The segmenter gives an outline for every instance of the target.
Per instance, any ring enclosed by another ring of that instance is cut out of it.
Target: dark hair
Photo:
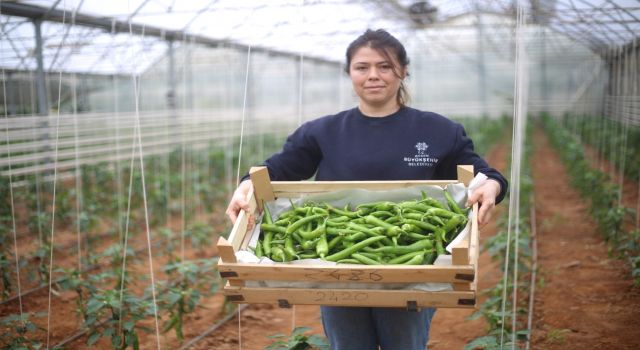
[[[397,77],[402,78],[398,72],[398,68],[395,64],[395,60],[391,59],[391,54],[394,54],[397,61],[400,65],[400,68],[404,69],[408,66],[409,62],[405,48],[399,40],[383,29],[373,30],[368,29],[360,36],[349,45],[346,52],[346,62],[345,73],[350,74],[350,64],[353,56],[357,50],[363,47],[369,47],[375,50],[387,59],[392,66],[393,72]],[[397,97],[397,103],[401,106],[405,106],[409,101],[409,94],[404,82],[401,82]],[[407,71],[405,76],[409,75]]]

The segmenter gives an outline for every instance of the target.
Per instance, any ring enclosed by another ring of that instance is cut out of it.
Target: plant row
[[[583,144],[588,145],[613,164],[621,174],[623,171],[625,175],[632,181],[638,182],[640,177],[640,128],[629,124],[623,121],[600,117],[568,114],[563,117],[562,122],[563,126],[568,129],[573,131],[573,133]]]
[[[583,196],[589,200],[591,205],[590,210],[591,214],[596,220],[603,235],[610,246],[610,253],[615,257],[627,260],[631,264],[632,275],[638,285],[640,283],[640,230],[624,228],[634,226],[629,222],[634,220],[636,214],[634,210],[619,204],[619,186],[612,182],[608,174],[592,167],[589,159],[585,156],[584,147],[580,139],[557,121],[548,117],[543,121],[551,142],[558,151],[568,170],[573,185]],[[638,157],[640,150],[636,150],[634,157]],[[638,166],[639,160],[634,164]],[[640,143],[636,142],[635,148]]]
[[[156,304],[152,299],[148,275],[131,272],[131,266],[145,266],[146,240],[137,239],[145,247],[131,247],[143,230],[145,215],[142,174],[138,161],[84,165],[72,180],[57,180],[55,191],[55,219],[53,215],[54,186],[41,180],[46,174],[13,178],[13,183],[22,182],[22,186],[10,188],[9,177],[0,177],[0,266],[3,300],[17,293],[16,258],[14,251],[14,223],[18,245],[27,238],[36,243],[37,249],[17,256],[22,276],[42,286],[48,286],[50,278],[53,283],[53,292],[70,291],[74,293],[76,316],[80,331],[85,331],[88,345],[94,345],[101,338],[108,338],[113,349],[139,348],[139,333],[154,331],[147,327],[150,318],[158,314],[163,332],[174,331],[178,339],[182,341],[185,316],[198,308],[201,298],[216,293],[219,283],[215,258],[190,259],[189,256],[204,256],[202,249],[212,246],[214,229],[219,232],[229,231],[225,220],[210,215],[226,204],[239,154],[212,144],[209,149],[199,150],[177,148],[169,154],[144,158],[144,174],[146,197],[154,255],[167,262],[156,271]],[[15,313],[0,318],[0,347],[10,349],[43,347],[43,336],[48,331],[39,327],[46,317],[46,309],[22,314]],[[80,230],[83,249],[82,268],[64,268],[56,263],[60,257],[75,255],[77,244],[61,245],[56,237],[54,246],[49,242],[52,229],[55,236]],[[271,152],[280,142],[278,136],[263,136],[258,139],[246,138],[243,168],[258,161],[257,156],[262,151]],[[184,241],[190,243],[187,247],[192,253],[184,257],[177,255]],[[53,249],[56,257],[50,277],[49,257]],[[176,219],[182,222],[183,229],[174,229]],[[126,226],[130,232],[125,244],[124,234]]]
[[[82,265],[90,266],[102,255],[105,239],[121,243],[127,227],[133,236],[142,231],[134,227],[144,227],[145,211],[142,187],[142,173],[138,162],[121,161],[116,163],[103,163],[81,166],[78,172],[79,176],[68,180],[58,180],[55,187],[55,218],[53,214],[54,183],[42,181],[44,174],[12,178],[13,182],[21,181],[24,185],[10,189],[9,177],[0,177],[0,272],[3,278],[2,300],[8,297],[16,290],[13,232],[14,221],[17,238],[32,237],[37,244],[36,248],[18,257],[22,275],[28,277],[29,281],[48,285],[49,277],[48,259],[52,249],[58,254],[73,255],[77,250],[78,244],[51,247],[52,222],[55,222],[54,235],[60,232],[80,232],[83,250]],[[212,213],[215,209],[225,204],[239,156],[238,152],[227,152],[218,145],[212,144],[208,150],[190,150],[179,148],[165,155],[155,155],[144,158],[146,199],[149,221],[153,236],[168,239],[176,237],[169,227],[169,218],[179,218],[183,223],[181,232],[196,243],[204,244],[211,233],[210,224],[196,217],[198,212]],[[244,144],[252,148],[262,148],[268,151],[274,150],[279,138],[274,136],[267,136],[260,139],[246,139]],[[245,156],[243,168],[258,161],[255,157]],[[260,152],[244,152],[254,156]],[[217,223],[227,223],[220,218]]]

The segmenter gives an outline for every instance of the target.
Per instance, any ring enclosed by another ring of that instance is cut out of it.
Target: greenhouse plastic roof
[[[341,62],[347,44],[367,28],[386,28],[402,40],[412,35],[417,30],[470,25],[455,20],[473,13],[493,14],[516,19],[516,1],[502,0],[433,0],[429,2],[409,0],[272,0],[268,1],[246,0],[127,0],[34,0],[15,2],[1,1],[2,45],[0,49],[1,66],[6,69],[35,70],[35,29],[33,19],[42,17],[43,57],[45,70],[106,74],[142,72],[163,55],[167,48],[166,39],[193,41],[222,45],[233,45]],[[525,10],[527,22],[541,25],[566,35],[600,53],[634,43],[640,30],[640,2],[636,0],[532,0],[520,2]]]

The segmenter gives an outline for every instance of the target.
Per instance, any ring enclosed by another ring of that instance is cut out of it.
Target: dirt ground
[[[544,134],[538,130],[535,135],[535,149],[532,160],[537,219],[539,280],[535,296],[534,322],[532,349],[640,349],[640,333],[637,323],[640,319],[640,289],[633,286],[627,263],[609,258],[607,246],[588,212],[589,204],[582,200],[577,192],[570,188],[566,171],[557,155],[550,147]]]
[[[536,131],[532,163],[536,200],[536,221],[538,237],[539,270],[535,301],[532,349],[640,349],[640,333],[636,322],[640,319],[640,288],[633,286],[626,262],[609,258],[607,246],[588,213],[588,206],[569,185],[569,180],[561,162],[541,132]],[[313,334],[323,334],[318,306],[296,306],[287,310],[271,305],[250,305],[233,318],[193,345],[190,349],[233,350],[237,349],[260,350],[272,342],[268,337],[277,333],[290,334],[292,327],[299,326],[310,327]],[[486,333],[486,326],[481,318],[471,321],[466,319],[474,311],[462,309],[439,309],[434,317],[428,348],[434,350],[462,349],[467,342]],[[74,316],[74,294],[66,291],[53,299],[52,330],[51,339],[53,344],[74,333],[80,324]],[[196,337],[216,323],[221,317],[223,297],[219,295],[204,299],[200,309],[186,317],[184,329],[186,341]],[[499,267],[484,252],[479,259],[479,290],[492,287],[499,281],[501,274]],[[491,165],[504,172],[507,166],[509,147],[502,145],[493,149],[486,158]],[[44,289],[24,299],[26,311],[47,310],[48,291]],[[164,349],[179,349],[181,345],[173,333],[161,334],[160,347]],[[141,336],[141,349],[156,349],[158,342],[154,334]],[[481,242],[497,233],[495,221],[481,231]],[[17,312],[16,302],[0,306],[2,316]],[[81,338],[66,347],[70,349],[86,349],[86,338]],[[502,203],[497,209],[494,219],[506,214],[508,203]],[[100,341],[93,349],[111,349],[107,341]],[[625,193],[638,193],[638,187],[626,188],[634,185],[625,182]],[[56,263],[66,263],[68,257],[57,255]],[[137,267],[141,273],[149,268],[143,263]],[[637,203],[637,197],[627,199],[625,194],[625,202]],[[153,329],[153,320],[147,320],[145,324]],[[207,254],[215,254],[215,250],[207,250]]]

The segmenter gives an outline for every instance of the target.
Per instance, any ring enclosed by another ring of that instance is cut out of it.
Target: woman
[[[367,31],[348,46],[346,54],[346,68],[359,99],[359,107],[307,122],[289,136],[282,150],[265,161],[272,181],[303,180],[313,176],[320,181],[457,179],[457,165],[473,165],[475,173],[482,172],[490,178],[468,200],[467,205],[480,204],[478,220],[481,227],[489,221],[494,206],[503,199],[507,188],[507,180],[473,151],[473,145],[461,125],[435,113],[420,111],[406,106],[407,94],[403,81],[406,76],[409,62],[405,49],[397,39],[384,30]],[[425,350],[428,339],[430,323],[436,309],[427,308],[414,312],[396,308],[340,307],[322,306],[321,311],[324,329],[333,350],[395,350]],[[246,198],[251,186],[251,181],[243,181],[234,193],[226,213],[234,223],[240,210],[250,210]]]

